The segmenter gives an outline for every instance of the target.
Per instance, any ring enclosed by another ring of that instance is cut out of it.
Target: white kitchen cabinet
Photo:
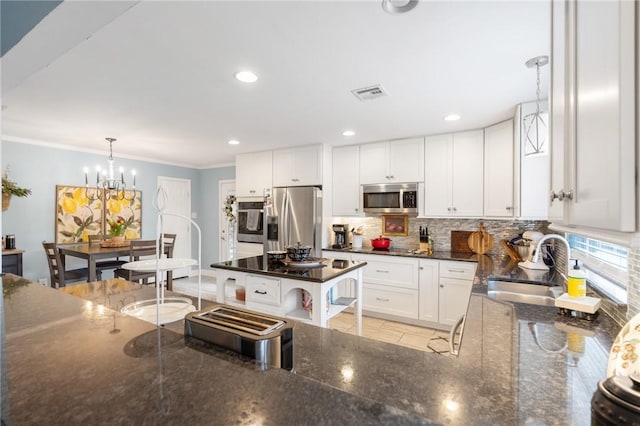
[[[439,291],[438,322],[443,325],[453,326],[460,317],[466,314],[472,287],[474,277],[477,266],[475,263],[450,261],[441,261],[439,271]]]
[[[258,275],[249,275],[246,280],[246,301],[248,306],[252,304],[265,304],[279,307],[281,304],[281,289],[280,280],[268,278]]]
[[[632,232],[636,230],[636,199],[637,193],[635,180],[636,146],[635,123],[637,118],[636,103],[637,94],[636,79],[637,72],[636,61],[638,54],[635,37],[635,21],[637,2],[627,1],[585,1],[567,2],[553,1],[552,61],[554,73],[562,73],[563,81],[552,81],[553,136],[562,140],[565,146],[557,146],[559,141],[553,140],[553,148],[564,151],[564,187],[551,189],[563,199],[553,201],[564,205],[564,223],[571,225],[617,231]],[[564,45],[564,50],[556,48]]]
[[[483,174],[484,136],[482,130],[465,132],[427,137],[425,141],[425,215],[429,216],[442,217],[454,216],[459,217],[483,217]]]
[[[353,286],[350,280],[343,280],[336,284],[333,293],[334,300],[340,297],[354,297]],[[351,256],[348,253],[331,251],[322,251],[322,257],[326,259],[341,259],[349,261]]]
[[[263,197],[266,190],[271,190],[272,184],[272,151],[259,152],[244,154],[240,154],[236,156],[236,197]]]
[[[363,270],[363,309],[372,315],[378,313],[417,320],[419,315],[418,259],[389,256],[351,254],[351,260],[367,262]]]
[[[419,319],[435,323],[439,321],[438,309],[439,301],[439,261],[435,260],[419,260]]]
[[[277,150],[273,151],[273,187],[300,186],[309,186],[322,185],[322,145],[311,145],[309,146],[303,146],[290,149]]]
[[[367,263],[363,270],[363,280],[365,284],[378,284],[390,287],[418,289],[418,260],[416,259],[393,256],[366,255],[356,254],[352,254],[351,259],[355,261],[366,261]]]
[[[508,120],[484,129],[484,217],[513,217],[514,213],[514,133],[513,120]]]
[[[348,216],[361,215],[361,209],[360,205],[361,201],[359,176],[360,162],[360,147],[356,146],[334,147],[332,153],[332,196],[333,194],[332,211],[334,216]]]
[[[360,146],[360,184],[394,183],[409,182],[424,182],[424,138],[413,138],[379,143],[364,144]]]

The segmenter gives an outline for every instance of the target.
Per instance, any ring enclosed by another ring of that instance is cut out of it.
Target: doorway
[[[228,229],[229,223],[226,214],[224,213],[224,209],[227,197],[235,194],[235,180],[220,180],[219,183],[218,195],[219,215],[219,223],[218,227],[219,231],[219,261],[221,262],[226,261],[231,259],[228,234]],[[237,226],[236,222],[235,226]]]
[[[164,211],[166,213],[175,214],[191,218],[191,180],[171,177],[158,176],[157,183],[158,187],[163,187],[167,195],[167,202]],[[163,227],[163,232],[176,234],[175,246],[173,254],[174,258],[187,259],[191,259],[191,232],[192,226],[189,221],[179,217],[166,215],[168,216],[164,216]],[[185,277],[190,275],[190,267],[176,269],[173,273],[173,279],[178,278]]]

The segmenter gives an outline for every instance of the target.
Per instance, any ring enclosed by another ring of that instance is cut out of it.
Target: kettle
[[[7,234],[5,238],[5,248],[9,250],[12,249],[16,249],[15,236],[14,234]]]

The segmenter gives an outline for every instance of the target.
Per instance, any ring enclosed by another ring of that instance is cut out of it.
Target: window
[[[580,260],[584,267],[590,285],[598,289],[618,303],[627,303],[628,261],[628,249],[624,247],[610,243],[601,241],[576,234],[567,233],[567,238],[572,249],[572,257]]]

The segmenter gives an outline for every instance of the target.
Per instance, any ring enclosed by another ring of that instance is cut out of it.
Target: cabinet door
[[[451,208],[454,216],[465,217],[481,217],[483,213],[483,136],[483,130],[458,133],[453,135],[452,163],[452,201]]]
[[[389,143],[386,142],[379,143],[365,144],[360,146],[360,183],[364,184],[385,183],[389,183],[389,172],[388,168],[389,164]]]
[[[293,185],[306,186],[322,185],[322,145],[314,145],[298,148],[294,151],[294,164],[292,180],[293,180]]]
[[[241,154],[236,156],[236,195],[239,197],[259,197],[264,196],[264,190],[272,187],[272,151],[265,151],[247,154]]]
[[[284,187],[293,185],[294,173],[295,151],[291,149],[285,150],[277,150],[273,152],[273,185],[276,187]]]
[[[333,147],[332,176],[332,210],[334,216],[347,216],[360,215],[361,210],[360,207],[361,198],[360,191],[359,174],[360,156],[359,146]]]
[[[416,138],[410,139],[393,141],[389,143],[389,180],[393,182],[424,182],[424,138]]]
[[[460,317],[466,313],[471,291],[472,282],[465,280],[453,279],[455,278],[439,277],[439,323],[446,325],[453,325]]]
[[[550,127],[551,169],[549,198],[546,200],[549,207],[548,219],[556,223],[565,223],[565,203],[556,199],[551,201],[550,196],[551,192],[556,193],[565,190],[565,162],[566,154],[565,133],[570,112],[568,106],[569,86],[567,81],[568,67],[565,47],[567,26],[566,25],[566,9],[570,4],[564,0],[552,0],[552,37],[550,85],[551,89],[550,116]]]
[[[438,310],[439,298],[438,270],[439,262],[435,260],[419,260],[419,319],[424,321],[439,322]]]
[[[417,259],[400,258],[392,256],[362,255],[351,254],[351,259],[355,261],[366,261],[367,263],[363,269],[363,281],[369,284],[377,284],[382,285],[388,288],[396,287],[401,288],[418,289],[418,263]]]
[[[451,216],[451,189],[452,167],[452,135],[439,135],[425,138],[425,195],[424,199],[425,209],[425,215],[430,216]]]
[[[514,176],[513,172],[514,156],[514,143],[513,120],[509,120],[484,129],[484,216],[495,217],[512,217],[514,210]]]
[[[629,232],[635,231],[636,214],[635,155],[635,122],[636,118],[635,103],[637,94],[635,64],[635,8],[638,2],[626,1],[580,1],[575,4],[575,137],[572,142],[575,146],[571,153],[574,164],[570,177],[574,194],[573,199],[568,203],[569,224],[574,225]]]

